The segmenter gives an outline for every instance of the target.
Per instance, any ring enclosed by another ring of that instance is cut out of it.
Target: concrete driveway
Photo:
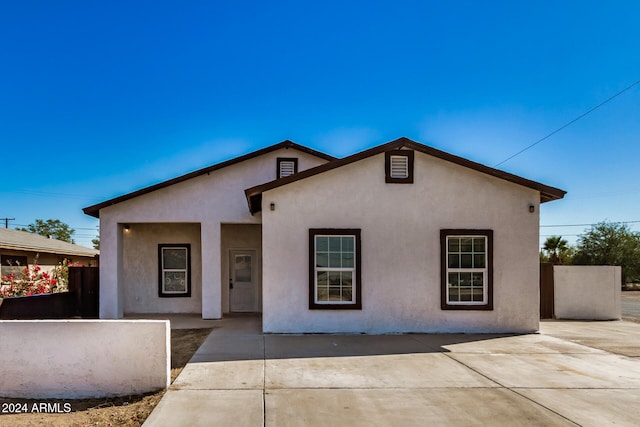
[[[259,318],[222,319],[149,417],[144,426],[302,426],[340,425],[359,426],[445,425],[584,425],[639,425],[640,421],[636,406],[640,398],[640,324],[625,322],[542,322],[540,334],[514,336],[482,335],[262,335]]]
[[[621,309],[623,318],[627,318],[636,321],[640,320],[640,291],[623,291],[621,297]]]

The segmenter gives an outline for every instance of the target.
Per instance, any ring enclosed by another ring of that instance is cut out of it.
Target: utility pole
[[[5,228],[8,229],[8,225],[9,221],[13,221],[16,219],[14,218],[0,218],[1,221],[2,219],[5,223]]]

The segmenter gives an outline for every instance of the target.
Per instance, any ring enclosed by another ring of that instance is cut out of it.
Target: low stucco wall
[[[621,267],[617,266],[554,266],[554,295],[555,317],[559,319],[600,320],[612,320],[621,318]]]
[[[80,398],[139,394],[166,388],[170,383],[170,331],[169,320],[52,320],[14,321],[0,321],[0,365],[2,369],[0,376],[0,396],[20,398]]]

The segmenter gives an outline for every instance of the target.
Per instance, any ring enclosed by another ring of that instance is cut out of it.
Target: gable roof
[[[120,203],[151,192],[221,169],[275,151],[282,149],[293,148],[300,151],[328,161],[334,161],[336,158],[327,154],[311,149],[295,143],[289,140],[285,141],[217,164],[185,174],[176,178],[153,185],[85,208],[82,210],[86,214],[98,218],[100,209]]]
[[[5,249],[21,251],[27,251],[49,253],[64,255],[93,257],[99,254],[99,251],[94,249],[50,238],[30,232],[8,229],[0,229],[0,249]]]
[[[344,166],[387,151],[403,148],[412,149],[443,160],[505,180],[540,192],[540,202],[542,203],[563,198],[567,191],[552,187],[506,172],[483,165],[472,161],[419,143],[405,137],[401,137],[395,140],[344,158],[335,160],[313,168],[305,170],[293,175],[246,189],[245,193],[251,214],[261,211],[262,197],[263,192],[331,170]]]

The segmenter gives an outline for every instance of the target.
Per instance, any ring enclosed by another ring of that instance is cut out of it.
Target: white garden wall
[[[0,396],[19,398],[80,398],[139,394],[164,389],[170,385],[170,331],[169,320],[50,320],[14,321],[0,321],[0,365],[2,369],[0,376]]]
[[[555,316],[558,319],[597,320],[616,320],[621,318],[621,267],[617,266],[554,266],[554,294]]]

